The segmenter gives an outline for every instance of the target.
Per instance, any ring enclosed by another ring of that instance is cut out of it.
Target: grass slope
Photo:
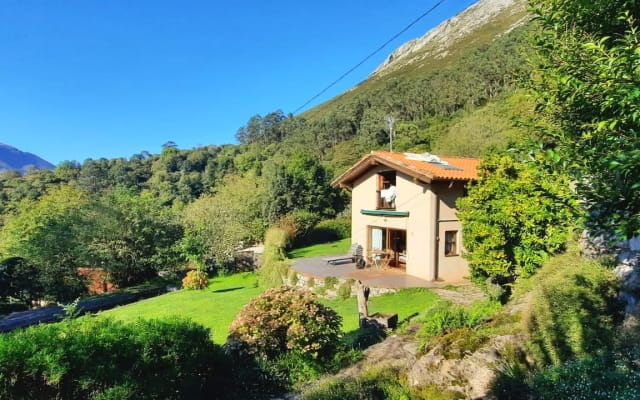
[[[189,318],[211,329],[214,342],[220,344],[225,342],[230,324],[244,305],[261,293],[262,289],[256,287],[257,279],[251,272],[212,279],[208,288],[202,291],[178,291],[103,312],[99,314],[127,322],[135,321],[139,318],[149,319],[173,316],[179,316]],[[397,313],[400,321],[407,320],[424,311],[440,297],[426,289],[408,289],[391,294],[370,298],[369,305],[370,313],[381,312]],[[319,299],[322,303],[332,308],[343,317],[342,331],[348,332],[358,329],[358,311],[356,299],[353,297],[347,300],[335,299]]]
[[[220,344],[224,343],[228,334],[228,328],[240,309],[253,298],[261,293],[262,289],[258,288],[256,275],[251,273],[244,273],[223,277],[211,278],[209,287],[201,291],[189,291],[183,290],[148,299],[130,305],[119,307],[99,314],[109,316],[118,320],[129,321],[134,321],[140,318],[148,319],[165,317],[174,315],[189,318],[211,329],[214,342]]]

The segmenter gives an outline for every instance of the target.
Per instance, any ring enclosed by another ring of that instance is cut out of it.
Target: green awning
[[[360,214],[367,215],[377,216],[400,217],[406,217],[410,216],[408,211],[404,211],[382,210],[370,210],[362,209]]]

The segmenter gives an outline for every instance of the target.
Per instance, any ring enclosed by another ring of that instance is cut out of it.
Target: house
[[[465,194],[465,184],[477,178],[479,159],[450,157],[440,157],[426,153],[422,154],[376,151],[367,155],[333,181],[332,186],[352,189],[352,243],[362,244],[369,263],[402,269],[409,275],[432,281],[438,280],[456,282],[469,275],[467,261],[461,257],[462,243],[462,226],[456,215],[456,200]]]

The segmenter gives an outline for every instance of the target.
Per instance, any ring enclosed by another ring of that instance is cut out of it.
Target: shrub
[[[288,275],[288,280],[290,285],[295,286],[298,284],[299,280],[299,276],[296,270],[290,269]]]
[[[282,253],[280,254],[284,257],[285,253],[285,249],[290,245],[292,237],[292,233],[285,229],[278,227],[272,227],[266,231],[264,240],[265,250],[268,247],[276,250],[276,255],[279,249]]]
[[[348,279],[348,280],[340,284],[337,291],[337,297],[341,299],[345,300],[351,297],[352,291],[353,279]]]
[[[458,200],[459,217],[463,225],[463,242],[467,251],[464,255],[469,262],[471,277],[475,283],[484,287],[487,282],[500,285],[506,288],[518,278],[532,275],[549,256],[564,249],[571,228],[576,220],[577,205],[566,176],[557,172],[551,172],[546,159],[539,155],[535,161],[523,162],[516,155],[502,154],[489,156],[481,162],[478,183],[470,187],[468,196]],[[494,296],[503,294],[496,292]]]
[[[313,228],[318,222],[320,218],[316,213],[302,210],[296,210],[283,218],[277,225],[289,231],[293,242],[293,246],[297,246],[307,242],[308,237]]]
[[[329,276],[325,278],[324,283],[324,287],[328,290],[334,289],[336,284],[338,283],[338,278],[337,278],[333,276]]]
[[[341,379],[332,379],[327,381],[321,385],[315,387],[303,394],[302,399],[307,400],[358,400],[381,399],[408,400],[411,398],[411,392],[403,382],[400,369],[389,367],[383,368],[373,368],[367,371],[361,376],[357,378],[350,377]]]
[[[557,365],[576,357],[584,357],[601,348],[609,348],[612,344],[616,321],[620,315],[620,306],[617,300],[617,285],[612,273],[600,264],[582,259],[576,254],[566,254],[556,258],[544,266],[540,273],[527,282],[533,289],[531,307],[525,311],[523,318],[524,327],[528,335],[531,356],[541,365],[553,364]]]
[[[231,351],[249,354],[271,360],[289,351],[298,351],[306,357],[313,359],[324,359],[331,356],[338,345],[341,334],[341,317],[333,310],[315,301],[313,294],[306,290],[288,287],[280,287],[267,290],[242,309],[231,325],[227,346]]]
[[[192,270],[187,273],[186,277],[182,279],[182,285],[184,289],[189,290],[200,290],[205,289],[208,285],[208,279],[207,275],[204,271],[198,270]]]
[[[287,388],[317,379],[325,370],[322,364],[316,359],[310,358],[300,351],[289,351],[278,356],[274,359],[261,363],[263,372],[269,376],[270,384],[282,388]]]
[[[334,241],[351,237],[351,219],[344,217],[339,218],[321,221],[311,229],[306,238],[304,243],[321,243]]]
[[[501,400],[515,400],[532,398],[531,391],[528,382],[531,373],[526,354],[522,349],[513,344],[508,344],[501,353],[503,360],[498,363],[495,368],[496,376],[491,386],[491,398],[495,398]]]
[[[104,318],[84,317],[55,324],[40,325],[0,336],[0,398],[15,399],[43,399],[47,398],[66,399],[92,398],[111,399],[117,398],[156,399],[196,398],[203,395],[205,386],[212,383],[215,376],[227,370],[226,359],[220,349],[211,342],[208,329],[188,321],[175,319],[171,320],[140,321],[133,324],[125,324]]]
[[[605,399],[628,400],[640,398],[640,369],[636,362],[640,355],[639,348],[636,346],[631,353],[621,353],[605,351],[598,352],[592,356],[570,361],[558,366],[551,366],[534,377],[532,381],[532,387],[536,398],[552,400],[573,400],[594,398]]]
[[[452,329],[460,328],[465,326],[466,316],[464,310],[461,306],[455,305],[447,301],[440,301],[433,305],[425,314],[421,319],[425,320],[417,336],[422,339],[422,349],[426,348],[432,338],[443,334]]]

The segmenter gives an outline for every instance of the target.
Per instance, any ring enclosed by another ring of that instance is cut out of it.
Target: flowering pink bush
[[[202,271],[197,270],[193,270],[188,272],[186,276],[182,281],[183,288],[189,290],[202,290],[208,286],[208,279],[206,273]]]
[[[315,301],[314,295],[306,290],[282,286],[267,290],[242,309],[231,325],[228,346],[232,349],[241,351],[268,359],[272,359],[289,351],[296,351],[312,358],[322,358],[332,355],[338,344],[341,334],[341,317],[333,310]]]

